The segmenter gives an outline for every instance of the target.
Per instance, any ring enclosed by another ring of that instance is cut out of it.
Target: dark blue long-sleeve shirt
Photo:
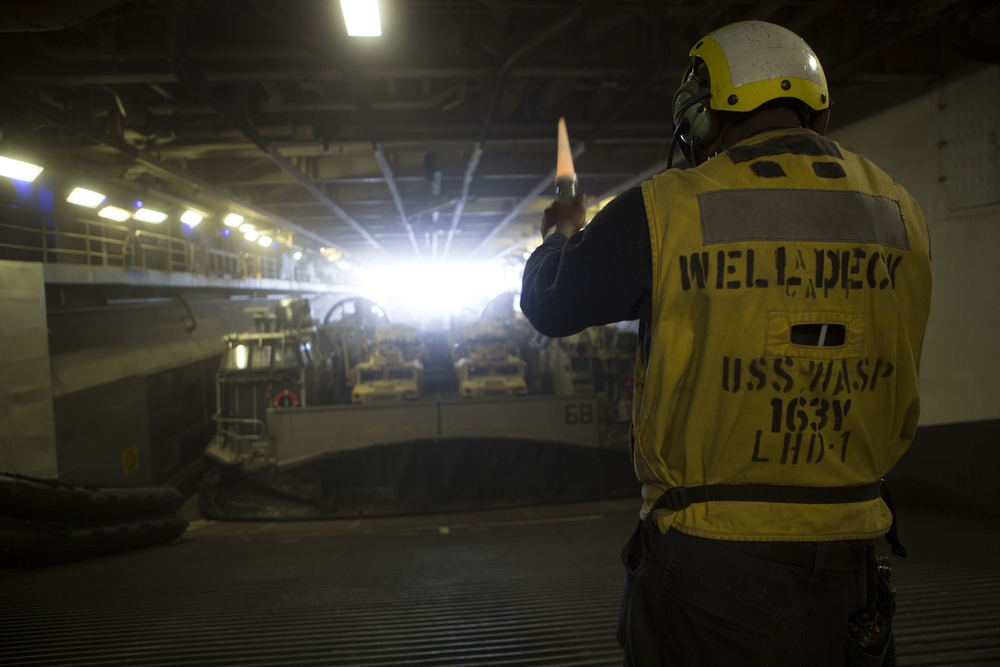
[[[560,337],[575,334],[588,327],[629,320],[651,321],[652,264],[650,240],[645,207],[641,189],[635,186],[617,197],[599,212],[583,230],[570,238],[555,231],[533,252],[526,264],[522,278],[521,309],[533,326],[545,336]]]

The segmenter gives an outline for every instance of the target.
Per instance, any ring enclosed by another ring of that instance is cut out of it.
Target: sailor
[[[614,198],[585,228],[584,196],[547,207],[540,227],[545,241],[531,254],[524,269],[521,308],[531,323],[546,336],[568,336],[587,327],[638,318],[642,337],[635,368],[631,448],[643,498],[639,525],[622,552],[627,574],[618,632],[627,665],[798,665],[879,664],[891,648],[891,605],[878,585],[873,540],[889,532],[894,520],[879,483],[911,444],[919,415],[918,370],[931,292],[929,242],[924,220],[914,198],[875,165],[824,136],[831,100],[823,70],[813,50],[798,35],[774,24],[749,20],[721,27],[696,43],[673,103],[674,137],[692,168],[668,170]]]

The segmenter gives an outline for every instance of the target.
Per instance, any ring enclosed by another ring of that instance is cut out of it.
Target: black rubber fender
[[[35,566],[59,564],[148,547],[174,541],[182,535],[187,527],[187,521],[178,513],[170,515],[127,522],[90,524],[66,524],[5,519],[0,518],[0,566]]]
[[[109,487],[74,485],[9,473],[0,473],[0,517],[36,521],[107,521],[137,519],[147,516],[171,514],[180,510],[183,499],[178,490],[170,487]]]

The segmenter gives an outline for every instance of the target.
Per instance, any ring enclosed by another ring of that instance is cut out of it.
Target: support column
[[[53,479],[58,476],[55,429],[53,411],[43,264],[0,260],[0,471]]]

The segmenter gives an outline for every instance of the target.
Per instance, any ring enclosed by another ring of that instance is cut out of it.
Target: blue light
[[[231,232],[230,228],[226,228],[221,230],[221,235],[225,237],[226,237],[230,236]]]
[[[135,200],[134,203],[134,208],[142,208],[144,203],[140,200]]]
[[[35,202],[29,202],[28,199],[33,199],[32,195],[34,195],[34,186],[31,181],[27,181],[15,179],[11,179],[12,184],[14,187],[20,204],[24,206]]]

